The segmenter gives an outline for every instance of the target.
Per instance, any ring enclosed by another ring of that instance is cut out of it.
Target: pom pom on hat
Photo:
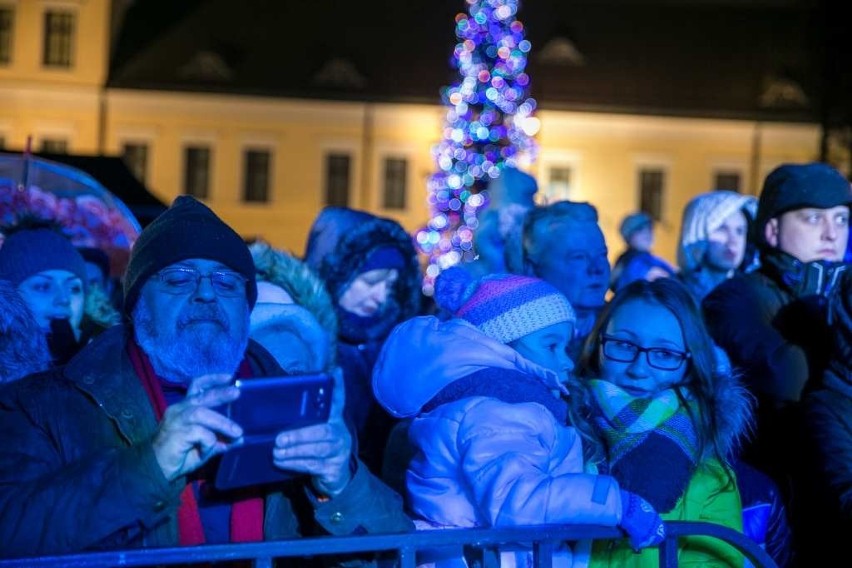
[[[455,265],[440,272],[435,281],[434,288],[434,298],[436,305],[450,313],[457,312],[469,295],[471,286],[474,282],[474,278],[468,270],[459,265]]]
[[[551,285],[540,279],[515,275],[489,275],[481,279],[473,291],[456,312],[456,316],[469,322],[493,339],[507,344],[536,331],[555,324],[566,322],[572,323],[576,321],[575,313],[567,299]]]

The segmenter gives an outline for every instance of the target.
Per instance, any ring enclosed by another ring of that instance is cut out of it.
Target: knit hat
[[[693,270],[702,262],[707,246],[709,235],[719,228],[728,217],[737,211],[742,211],[750,218],[754,218],[757,201],[755,197],[725,190],[717,190],[698,195],[691,200],[684,209],[680,240],[677,255],[678,266],[683,270]]]
[[[467,293],[467,298],[454,315],[471,323],[486,335],[505,344],[510,343],[529,334],[554,324],[565,322],[573,323],[576,319],[574,311],[567,299],[556,288],[540,279],[517,275],[491,275],[481,278],[475,288]]]
[[[823,209],[852,204],[852,189],[848,180],[834,168],[826,164],[814,162],[806,164],[784,164],[776,168],[765,178],[759,200],[754,233],[758,246],[766,246],[765,235],[765,226],[768,221],[786,212],[809,207]]]
[[[4,239],[0,251],[0,278],[10,281],[16,287],[23,281],[33,275],[46,270],[65,270],[77,276],[85,283],[86,273],[85,262],[68,238],[56,230],[49,228],[37,228],[17,230]]]
[[[621,235],[626,242],[629,241],[633,234],[640,230],[652,225],[653,219],[647,214],[643,212],[639,212],[627,216],[623,219],[619,229]]]
[[[393,269],[402,270],[406,265],[405,259],[399,248],[389,245],[385,245],[376,248],[371,251],[364,262],[359,268],[358,272],[362,273],[378,269]]]
[[[206,259],[222,263],[247,278],[246,295],[250,307],[254,306],[257,295],[255,267],[247,245],[237,233],[220,219],[210,208],[190,196],[178,196],[171,206],[142,231],[132,249],[124,280],[124,312],[131,314],[142,287],[149,277],[172,264],[189,259]]]

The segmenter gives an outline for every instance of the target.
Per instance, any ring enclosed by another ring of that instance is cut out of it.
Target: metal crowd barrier
[[[540,526],[480,529],[451,529],[338,537],[326,536],[254,543],[147,549],[140,549],[0,560],[0,568],[98,568],[189,565],[215,562],[246,561],[255,568],[272,568],[274,559],[315,557],[329,555],[344,556],[372,552],[383,552],[388,554],[388,565],[397,565],[401,568],[416,568],[416,551],[451,546],[463,546],[465,550],[478,551],[481,568],[495,568],[499,566],[497,554],[487,554],[506,542],[531,544],[535,568],[551,568],[554,551],[560,542],[590,539],[623,539],[620,530],[611,527],[591,526],[546,525]],[[778,568],[766,552],[742,533],[717,524],[698,522],[666,522],[667,537],[659,547],[659,567],[664,568],[677,568],[677,539],[687,536],[706,536],[725,541],[740,551],[757,568]]]

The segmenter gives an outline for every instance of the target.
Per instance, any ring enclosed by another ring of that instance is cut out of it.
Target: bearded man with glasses
[[[278,434],[270,458],[278,468],[302,475],[280,483],[231,493],[214,489],[215,457],[239,441],[243,430],[217,408],[240,396],[232,380],[284,374],[273,357],[249,338],[249,315],[257,297],[254,262],[244,241],[203,204],[184,195],[142,232],[132,251],[124,281],[124,309],[129,321],[105,331],[64,367],[16,382],[0,394],[0,430],[5,434],[0,459],[0,556],[12,557],[118,548],[147,547],[268,540],[322,533],[400,532],[413,527],[402,511],[400,499],[352,456],[352,438],[343,419],[343,396],[335,397],[328,422]]]

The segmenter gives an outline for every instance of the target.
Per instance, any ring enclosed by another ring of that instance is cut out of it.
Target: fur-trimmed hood
[[[319,213],[310,231],[303,261],[314,270],[325,283],[335,309],[341,317],[337,301],[347,286],[358,273],[371,251],[381,246],[393,245],[401,252],[406,264],[399,276],[396,286],[396,298],[400,308],[395,324],[418,314],[420,306],[421,271],[411,237],[399,223],[390,219],[377,217],[367,212],[337,207],[326,207]]]
[[[294,256],[284,251],[276,249],[264,242],[256,242],[249,246],[258,274],[258,280],[269,282],[284,289],[292,298],[294,303],[304,308],[314,316],[324,330],[333,338],[337,335],[338,322],[332,300],[323,282],[311,267]]]
[[[14,286],[6,280],[0,280],[0,384],[16,380],[33,373],[45,370],[51,366],[50,355],[44,333]]]
[[[743,440],[751,434],[752,424],[752,397],[736,375],[729,373],[715,373],[713,378],[716,431],[712,437],[712,441],[722,454],[723,459],[728,459],[736,455]],[[711,457],[712,448],[709,444],[705,449],[704,458]]]

